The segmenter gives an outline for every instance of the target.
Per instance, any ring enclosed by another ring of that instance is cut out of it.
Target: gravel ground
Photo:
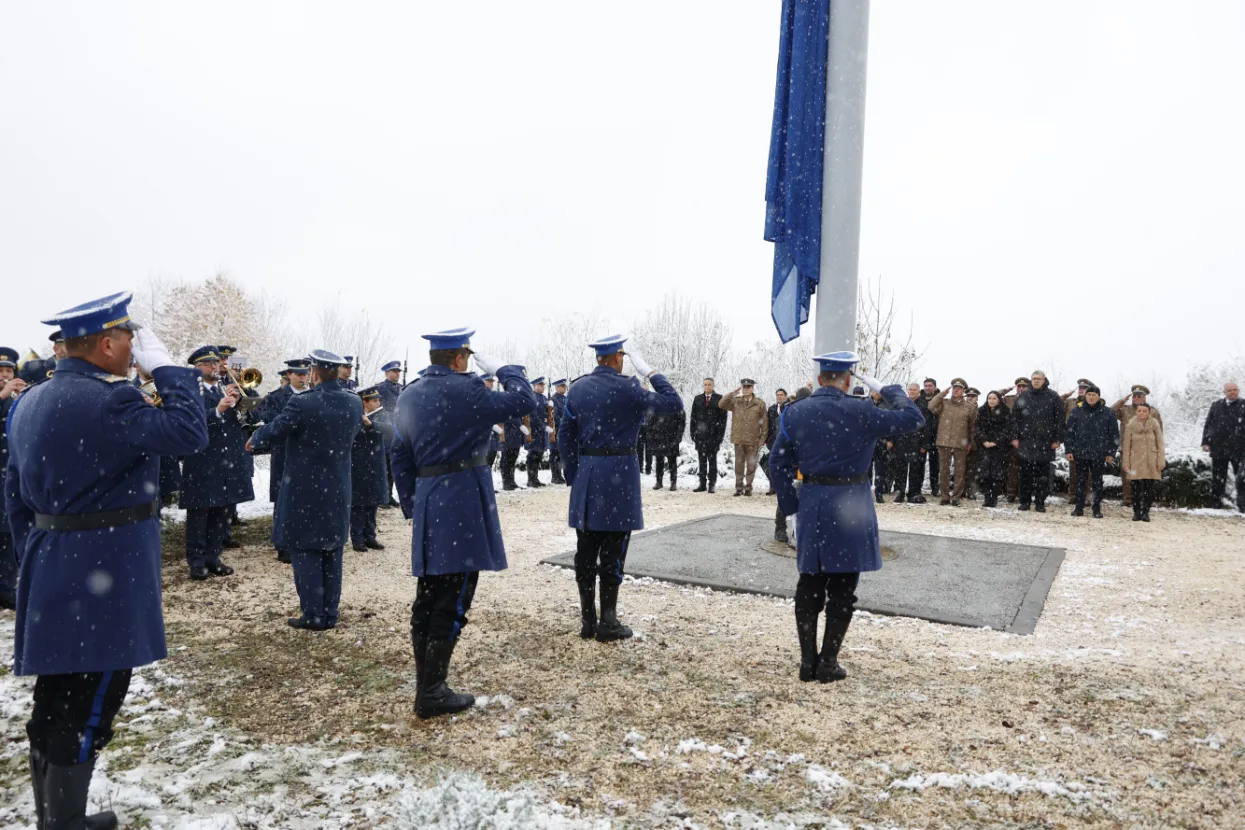
[[[165,669],[186,679],[185,692],[229,725],[269,742],[295,744],[340,739],[408,752],[413,769],[476,771],[494,786],[533,786],[558,802],[626,824],[748,825],[757,817],[807,824],[832,816],[848,824],[909,827],[1038,826],[1239,827],[1245,825],[1245,524],[1238,518],[1157,511],[1151,524],[1134,524],[1114,505],[1102,521],[1071,518],[1059,503],[1047,515],[965,507],[884,505],[878,511],[886,529],[1062,546],[1068,554],[1033,637],[860,614],[846,644],[849,681],[829,686],[797,683],[793,614],[790,602],[689,589],[639,579],[624,586],[619,611],[638,633],[630,643],[603,645],[579,640],[576,593],[571,573],[536,563],[574,545],[574,532],[565,526],[566,489],[498,494],[511,570],[484,575],[450,675],[453,686],[483,696],[480,707],[453,720],[415,720],[407,617],[416,582],[409,575],[409,529],[398,511],[380,511],[383,552],[347,553],[342,627],[326,634],[295,632],[283,624],[298,606],[289,572],[260,544],[233,553],[237,576],[200,585],[187,581],[174,544],[167,555],[167,617],[174,654]],[[723,511],[772,516],[772,498],[645,491],[649,528]],[[242,538],[263,535],[259,521]]]

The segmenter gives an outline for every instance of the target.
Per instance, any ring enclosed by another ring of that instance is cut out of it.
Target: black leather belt
[[[65,515],[35,514],[35,527],[42,530],[62,532],[84,531],[108,529],[133,524],[159,516],[160,506],[158,500],[153,502],[132,507],[94,513]]]
[[[847,486],[870,483],[870,474],[867,472],[856,476],[804,476],[802,480],[805,485],[836,486]]]
[[[417,468],[416,477],[430,477],[454,473],[478,467],[488,466],[486,452],[462,460],[445,464]]]
[[[632,455],[636,455],[638,450],[634,447],[626,448],[583,448],[579,450],[579,456],[618,457]]]

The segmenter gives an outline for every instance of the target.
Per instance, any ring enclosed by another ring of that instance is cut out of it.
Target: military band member
[[[139,331],[128,315],[129,291],[65,311],[43,323],[61,326],[67,337],[54,377],[26,391],[9,412],[7,512],[21,564],[15,637],[14,674],[35,677],[33,710],[27,729],[37,822],[40,828],[115,828],[112,812],[87,816],[88,791],[97,755],[111,741],[113,720],[125,698],[133,669],[166,657],[161,597],[160,531],[156,493],[160,456],[193,454],[207,445],[208,438],[196,371],[176,367],[164,346],[147,330]],[[126,379],[132,355],[151,372],[164,406],[155,408]]]
[[[201,581],[213,576],[229,576],[234,570],[221,562],[221,556],[227,528],[230,506],[242,498],[240,442],[242,424],[235,406],[242,393],[237,386],[223,386],[219,380],[221,362],[214,346],[203,346],[191,353],[187,361],[201,372],[202,401],[208,426],[209,443],[203,450],[183,458],[183,487],[179,503],[186,511],[186,555],[191,580]]]
[[[386,461],[393,438],[393,428],[389,414],[382,409],[380,393],[377,386],[358,391],[363,407],[362,430],[355,436],[351,451],[352,486],[351,491],[350,534],[353,549],[357,552],[384,549],[384,545],[377,540],[376,509],[389,501],[388,476]]]
[[[575,567],[581,610],[581,638],[607,642],[632,637],[632,631],[617,618],[617,601],[624,574],[625,558],[631,532],[643,528],[639,458],[635,449],[639,431],[649,410],[659,415],[683,411],[682,399],[664,376],[652,370],[637,351],[624,352],[625,336],[612,334],[587,345],[595,350],[597,366],[592,372],[577,379],[569,393],[558,439],[566,480],[570,484],[569,525],[577,530]],[[638,375],[648,378],[656,391],[645,391],[637,378],[622,375],[624,356],[629,355]],[[600,584],[600,613],[598,617],[595,594],[598,575]]]
[[[26,382],[16,375],[19,354],[16,350],[0,346],[0,466],[0,487],[4,484],[7,467],[7,434],[4,429],[9,408],[26,386]],[[16,597],[18,570],[18,563],[9,526],[7,520],[0,520],[0,609],[16,609]]]
[[[279,384],[278,388],[286,388],[289,384],[289,371],[287,367],[286,369],[281,369],[278,373],[279,377]]]
[[[515,474],[517,462],[520,451],[530,440],[531,433],[530,429],[524,422],[524,415],[530,416],[530,412],[517,417],[511,418],[503,422],[502,450],[501,455],[500,470],[503,483],[503,490],[510,491],[522,488],[515,482]]]
[[[809,398],[787,407],[780,420],[780,430],[770,462],[780,507],[786,515],[797,514],[796,539],[799,576],[795,604],[797,629],[801,652],[799,680],[827,683],[847,677],[837,660],[854,612],[855,592],[861,572],[882,568],[877,519],[867,472],[877,440],[919,430],[925,425],[925,416],[900,385],[883,386],[871,377],[856,375],[870,390],[880,393],[887,407],[876,407],[867,399],[855,399],[846,395],[858,357],[853,352],[835,352],[813,358],[820,365],[819,388]],[[817,622],[823,606],[827,615],[820,654],[817,648]],[[793,485],[797,469],[803,476],[800,490]]]
[[[317,385],[311,392],[292,397],[273,421],[256,431],[246,445],[249,451],[281,443],[285,444],[284,476],[274,514],[274,540],[278,549],[290,552],[302,616],[286,621],[293,628],[317,631],[333,629],[339,620],[343,549],[349,530],[352,499],[351,448],[356,434],[363,428],[363,409],[360,397],[342,388],[337,374],[346,360],[327,350],[313,350],[309,356]]]
[[[310,361],[305,358],[286,360],[286,367],[283,371],[288,379],[288,384],[279,388],[268,394],[258,409],[258,419],[266,424],[272,423],[280,414],[290,399],[310,391],[308,381]],[[284,469],[286,448],[284,442],[277,442],[271,447],[270,464],[269,491],[270,502],[275,505],[278,501],[280,489],[285,476]],[[285,564],[291,564],[290,552],[276,543],[276,527],[274,523],[271,533],[271,541],[277,552],[277,560]],[[266,450],[255,450],[260,453]]]
[[[553,422],[556,429],[561,423],[565,410],[568,386],[566,379],[560,379],[553,382],[554,393],[551,399],[553,410]],[[551,483],[565,485],[566,481],[564,476],[560,452],[557,445],[556,432],[550,436],[550,455]]]
[[[544,455],[549,447],[549,437],[554,429],[548,425],[550,403],[545,395],[545,377],[539,377],[531,382],[536,399],[536,405],[529,418],[530,440],[527,444],[527,456],[526,460],[528,485],[532,489],[546,486],[538,477]]]
[[[229,506],[229,518],[225,530],[225,538],[222,545],[223,549],[238,549],[242,545],[233,539],[232,526],[243,523],[238,514],[238,504],[255,500],[253,485],[254,473],[254,458],[243,450],[246,439],[252,431],[258,417],[255,410],[243,411],[238,409],[238,419],[241,429],[230,431],[231,448],[230,455],[241,460],[240,465],[230,469],[234,474],[234,486],[240,500]],[[237,386],[237,379],[232,370],[226,373],[225,368],[229,367],[233,356],[239,350],[229,345],[218,345],[216,349],[222,363],[221,380],[226,386],[235,385],[241,397],[259,397],[258,391]]]
[[[401,381],[402,371],[402,364],[396,359],[383,365],[384,380],[377,387],[380,391],[382,408],[389,413],[391,422],[396,418],[398,400],[402,389]],[[388,455],[386,459],[389,490],[387,507],[398,507],[398,502],[393,496],[393,485],[392,458]]]
[[[353,378],[354,364],[355,356],[347,355],[343,355],[343,359],[347,362],[341,368],[339,374],[339,381],[343,389],[350,391],[357,391],[357,380]]]
[[[179,498],[182,482],[181,459],[175,456],[163,455],[160,459],[159,492],[161,507],[176,504]],[[149,372],[140,364],[136,364],[136,376],[133,382],[135,386],[141,389],[154,389],[154,382]],[[157,404],[155,399],[148,397],[149,401],[154,405],[162,405],[162,402]]]
[[[57,329],[50,334],[48,339],[53,345],[53,356],[58,360],[62,359],[67,356],[65,345],[65,339],[61,330]]]
[[[455,693],[446,683],[451,656],[473,601],[480,571],[505,570],[507,564],[496,504],[491,471],[485,466],[491,426],[532,412],[536,400],[520,366],[508,365],[478,353],[474,360],[482,372],[495,374],[505,391],[489,392],[480,378],[468,372],[473,330],[464,328],[427,334],[430,364],[419,382],[408,386],[402,394],[395,425],[394,472],[404,514],[412,520],[412,573],[419,581],[411,618],[411,634],[417,674],[416,714],[424,719],[460,711],[474,705],[473,695]]]

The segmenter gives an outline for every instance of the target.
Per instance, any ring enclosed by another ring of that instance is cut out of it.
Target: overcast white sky
[[[624,325],[670,290],[709,300],[733,323],[740,344],[775,336],[768,315],[772,246],[762,240],[764,183],[778,41],[780,0],[633,0],[629,3],[540,2],[248,3],[8,2],[0,9],[0,273],[7,290],[2,341],[24,351],[47,334],[36,317],[157,276],[201,278],[221,269],[249,285],[295,296],[308,314],[332,298],[380,316],[402,344],[431,329],[468,323],[490,341],[527,337],[543,318],[595,310]],[[924,368],[944,380],[958,373],[984,388],[1041,365],[1109,384],[1122,377],[1150,379],[1245,349],[1241,323],[1245,294],[1245,5],[1236,0],[1011,3],[875,0],[872,9],[861,275],[883,277],[929,347]]]

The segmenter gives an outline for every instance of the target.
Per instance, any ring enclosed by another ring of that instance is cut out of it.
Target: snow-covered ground
[[[1155,511],[1155,522],[1138,526],[1115,504],[1103,521],[1001,510],[887,504],[878,508],[885,529],[1064,547],[1068,554],[1035,634],[1026,637],[860,613],[844,649],[849,681],[829,687],[798,683],[791,602],[628,579],[619,608],[638,636],[612,647],[579,641],[573,574],[538,562],[575,544],[565,520],[566,488],[498,494],[511,570],[484,575],[450,677],[456,687],[480,694],[479,707],[451,720],[420,722],[411,715],[409,527],[397,511],[381,511],[382,552],[347,553],[342,628],[320,636],[290,631],[283,619],[297,607],[290,575],[263,546],[230,553],[235,577],[192,584],[176,568],[165,571],[171,659],[139,671],[114,744],[103,754],[92,798],[135,825],[168,828],[297,828],[778,827],[1158,826],[1240,827],[1240,760],[1245,754],[1245,525],[1222,511]],[[32,827],[23,732],[31,683],[0,671],[0,827]],[[643,491],[649,528],[725,511],[772,517],[773,498],[696,494],[681,475],[679,493]],[[11,658],[12,615],[0,616],[0,662]]]

